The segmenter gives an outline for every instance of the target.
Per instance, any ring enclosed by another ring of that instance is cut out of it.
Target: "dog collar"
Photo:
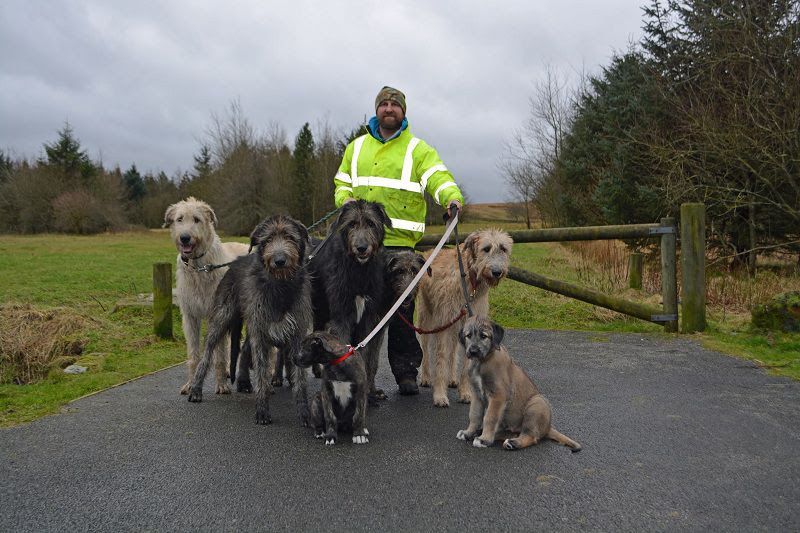
[[[341,356],[328,362],[330,366],[335,366],[341,363],[355,353],[356,348],[352,346],[348,345],[349,350]]]
[[[203,253],[196,257],[193,257],[185,259],[182,256],[181,259],[185,265],[188,265],[190,260],[192,260],[196,261],[201,258],[207,253],[205,252],[203,252]]]

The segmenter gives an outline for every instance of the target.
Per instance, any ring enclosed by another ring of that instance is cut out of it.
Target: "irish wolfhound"
[[[380,204],[359,200],[344,204],[336,221],[329,230],[332,234],[327,242],[309,264],[313,277],[314,331],[326,330],[345,343],[353,345],[363,340],[380,320],[380,312],[384,304],[384,265],[383,250],[384,226],[391,227],[391,222]],[[380,347],[374,338],[365,349],[363,354],[368,374],[374,378]]]
[[[322,365],[322,383],[321,388],[312,401],[310,411],[316,438],[325,438],[325,445],[335,445],[339,432],[353,432],[352,442],[356,444],[367,444],[369,432],[365,426],[366,420],[368,385],[363,357],[357,352],[350,353],[350,348],[329,333],[317,330],[303,341],[297,362],[302,367],[318,364]]]
[[[574,452],[581,451],[581,445],[558,431],[551,426],[552,411],[549,403],[526,373],[512,359],[502,342],[504,329],[484,316],[476,316],[467,319],[459,335],[459,340],[467,355],[467,370],[472,390],[468,427],[457,433],[457,439],[469,441],[476,447],[492,446],[500,433],[509,433],[514,436],[503,441],[503,448],[510,450],[521,449],[537,443],[544,438],[548,438],[570,448]]]
[[[221,268],[206,272],[198,270],[203,266],[212,264],[217,265],[233,261],[236,257],[247,254],[249,248],[246,244],[235,242],[222,243],[215,230],[217,218],[212,208],[206,203],[191,197],[169,206],[164,214],[164,227],[169,227],[172,239],[178,251],[176,273],[177,297],[182,317],[182,325],[187,347],[188,380],[180,389],[180,394],[187,394],[193,376],[201,354],[201,322],[210,316],[215,291],[227,268]],[[214,352],[216,376],[216,393],[229,393],[230,389],[226,381],[226,366],[230,341],[226,338]]]
[[[312,320],[310,282],[304,264],[308,234],[305,227],[297,221],[286,216],[276,215],[265,220],[252,232],[257,245],[256,252],[236,260],[220,282],[214,297],[214,304],[209,322],[204,354],[192,380],[189,397],[189,402],[200,402],[202,398],[202,385],[212,353],[231,329],[241,327],[242,318],[247,328],[247,342],[253,359],[256,381],[256,424],[271,424],[269,398],[274,390],[271,383],[275,364],[274,349],[283,350],[289,361],[294,361],[304,337],[309,333]],[[302,425],[308,425],[308,411],[305,372],[294,369],[293,390],[298,416]]]
[[[468,234],[461,247],[471,308],[476,315],[488,315],[488,293],[490,288],[497,286],[507,273],[513,241],[507,233],[498,229],[485,229]],[[446,249],[438,255],[431,266],[433,275],[422,278],[418,292],[417,307],[418,324],[421,329],[432,330],[446,324],[459,315],[465,305],[455,249]],[[423,355],[421,377],[421,386],[431,386],[430,361],[435,358],[435,365],[433,373],[433,404],[440,407],[448,407],[447,386],[458,387],[458,401],[464,403],[470,402],[470,387],[465,371],[459,376],[459,365],[463,360],[463,349],[458,342],[458,334],[464,322],[462,318],[452,326],[438,333],[422,336]]]

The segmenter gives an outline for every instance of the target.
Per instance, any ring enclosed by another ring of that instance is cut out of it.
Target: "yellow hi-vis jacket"
[[[334,179],[335,187],[335,204],[338,208],[349,197],[382,203],[394,226],[386,230],[384,245],[414,247],[424,234],[427,207],[424,196],[426,191],[440,205],[445,207],[454,199],[464,204],[464,199],[451,174],[442,162],[436,151],[425,142],[413,136],[407,127],[398,136],[385,142],[380,141],[369,134],[358,137],[347,146],[340,168]]]

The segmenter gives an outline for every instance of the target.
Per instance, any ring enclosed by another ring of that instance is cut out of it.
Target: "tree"
[[[93,177],[97,170],[81,146],[79,141],[75,136],[72,128],[67,121],[63,128],[58,131],[58,139],[52,144],[44,143],[44,149],[47,157],[39,163],[56,170],[67,183],[76,183],[87,184],[88,180]]]
[[[292,158],[293,162],[292,181],[292,207],[291,212],[293,216],[305,224],[310,225],[313,221],[311,221],[313,209],[318,200],[316,196],[317,190],[315,186],[313,173],[315,154],[315,146],[313,136],[307,121],[296,136]]]
[[[755,2],[744,0],[669,0],[665,2],[655,1],[646,9],[644,49],[648,52],[659,87],[675,119],[675,128],[663,144],[663,160],[678,196],[673,202],[689,200],[706,202],[715,245],[729,250],[735,264],[747,264],[751,270],[755,268],[756,254],[761,247],[792,249],[792,242],[798,240],[800,224],[800,107],[800,4],[797,0],[767,0]]]

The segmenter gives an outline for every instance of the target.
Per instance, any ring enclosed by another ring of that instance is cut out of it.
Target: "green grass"
[[[0,426],[8,426],[56,412],[69,401],[185,360],[185,349],[178,310],[174,314],[175,341],[157,340],[152,334],[152,315],[149,309],[128,307],[112,313],[117,301],[151,291],[153,262],[175,262],[175,252],[166,231],[146,231],[82,237],[60,235],[0,236],[0,302],[29,303],[39,307],[67,307],[97,320],[84,335],[89,341],[78,363],[91,370],[81,375],[68,375],[56,370],[40,382],[29,385],[0,385]],[[493,318],[508,328],[524,328],[598,331],[603,333],[630,332],[664,335],[663,328],[507,279],[490,295]],[[800,379],[800,335],[752,333],[744,317],[727,317],[723,320],[710,311],[708,332],[693,336],[709,348],[756,361],[771,372]],[[514,248],[512,264],[548,276],[578,283],[578,278],[566,251],[558,244],[518,244]],[[461,235],[492,223],[467,223],[460,229]],[[521,229],[524,225],[503,223],[505,229]],[[429,233],[441,233],[441,227],[431,227]],[[180,383],[175,383],[176,395]]]

